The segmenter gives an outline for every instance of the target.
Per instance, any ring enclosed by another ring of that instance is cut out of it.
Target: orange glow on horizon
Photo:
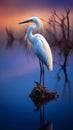
[[[34,16],[40,17],[45,20],[48,21],[51,16],[51,14],[48,9],[44,8],[45,9],[42,8],[40,9],[35,9],[34,11],[34,9],[26,11],[27,10],[21,11],[22,12],[16,11],[14,9],[13,13],[11,10],[11,12],[8,10],[1,10],[0,8],[0,28],[11,27],[18,29],[19,25],[18,24],[19,22],[29,18],[29,17]],[[70,21],[73,21],[73,11],[71,11],[70,16]],[[61,10],[57,11],[61,13],[61,11],[64,12],[62,10],[60,11]]]
[[[37,10],[39,11],[31,11],[25,12],[27,11],[19,12],[11,13],[6,15],[6,13],[3,14],[3,16],[0,12],[0,27],[3,28],[7,27],[11,27],[15,28],[16,26],[16,29],[19,25],[18,24],[19,22],[27,19],[32,16],[35,16],[40,17],[44,19],[46,19],[46,14],[45,16],[46,12],[45,10],[44,12]]]

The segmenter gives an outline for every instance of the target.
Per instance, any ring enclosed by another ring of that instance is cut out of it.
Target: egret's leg
[[[42,63],[42,74],[43,86],[44,88],[44,65]]]
[[[40,69],[40,83],[41,85],[42,75],[42,64],[40,60],[39,59]]]
[[[44,66],[42,62],[40,61],[39,60],[40,66],[40,85],[42,82],[43,88],[44,86]]]

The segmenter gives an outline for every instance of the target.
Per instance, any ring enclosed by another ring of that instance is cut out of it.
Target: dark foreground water
[[[53,72],[48,72],[46,69],[45,76],[45,86],[49,88],[47,89],[57,92],[59,95],[59,97],[55,100],[49,102],[43,106],[42,106],[41,110],[36,111],[36,107],[33,102],[29,97],[29,95],[32,90],[35,86],[34,80],[35,81],[39,81],[39,69],[37,59],[35,59],[28,57],[25,56],[24,53],[16,52],[17,51],[11,52],[12,51],[8,52],[7,51],[5,52],[0,54],[0,130],[39,130],[41,126],[42,127],[41,130],[73,130],[73,67],[72,65],[67,67],[67,75],[68,77],[67,81],[64,73],[63,70],[61,71],[59,75],[58,76],[59,69],[60,69],[58,65],[54,65],[54,69]],[[44,126],[44,127],[42,126],[43,124]]]

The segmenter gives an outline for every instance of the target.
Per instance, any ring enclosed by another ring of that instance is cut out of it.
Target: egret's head
[[[41,22],[41,20],[37,17],[31,17],[29,18],[30,22],[32,22],[36,23],[38,21],[40,24]]]
[[[35,17],[30,17],[29,19],[19,23],[19,24],[30,23],[28,22],[33,23],[37,23],[35,24],[39,23],[41,27],[42,25],[42,24],[41,20],[37,17],[33,16]]]

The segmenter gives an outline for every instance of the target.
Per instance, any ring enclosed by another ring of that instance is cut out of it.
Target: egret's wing
[[[39,59],[51,70],[52,68],[52,55],[51,50],[47,42],[43,36],[39,34],[40,35],[36,35],[36,37],[34,46],[34,50]]]

